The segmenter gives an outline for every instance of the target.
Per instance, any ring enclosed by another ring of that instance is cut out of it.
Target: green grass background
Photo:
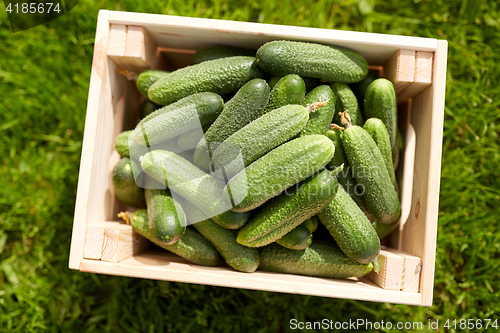
[[[327,318],[335,321],[364,318],[374,321],[418,321],[439,320],[441,326],[446,319],[500,318],[500,234],[498,227],[500,204],[499,110],[500,38],[500,5],[495,1],[450,0],[378,1],[303,1],[206,1],[99,1],[89,0],[80,2],[70,13],[47,24],[14,34],[10,31],[4,6],[0,4],[0,260],[0,332],[60,331],[81,332],[103,331],[108,332],[273,332],[288,331],[290,318],[312,321]],[[374,32],[448,39],[449,43],[442,172],[434,297],[434,305],[428,308],[254,291],[90,274],[68,270],[68,259],[97,15],[99,9],[119,10]]]

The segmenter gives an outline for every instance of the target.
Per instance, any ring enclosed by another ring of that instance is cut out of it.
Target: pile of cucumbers
[[[134,229],[155,244],[198,265],[215,266],[223,259],[233,269],[244,272],[260,270],[334,278],[361,277],[374,269],[381,246],[380,241],[396,227],[401,211],[395,174],[402,145],[402,138],[397,128],[396,96],[393,84],[371,72],[365,59],[355,51],[341,47],[293,41],[273,41],[265,44],[256,51],[228,46],[213,46],[195,53],[192,65],[172,72],[154,70],[142,72],[137,79],[138,90],[148,98],[140,107],[141,120],[134,129],[122,133],[116,138],[115,147],[122,158],[111,172],[116,195],[125,205],[138,208],[127,217]]]

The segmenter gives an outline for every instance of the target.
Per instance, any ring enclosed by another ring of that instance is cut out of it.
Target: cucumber
[[[266,203],[239,232],[237,240],[240,244],[252,247],[258,247],[267,245],[281,238],[303,222],[320,212],[334,197],[338,187],[338,183],[333,172],[328,170],[323,170],[318,174],[293,187],[290,191],[286,191]]]
[[[276,240],[276,243],[288,249],[295,250],[303,250],[309,246],[312,242],[313,236],[310,230],[302,224],[296,227],[286,234],[280,238]]]
[[[237,47],[226,45],[214,45],[198,50],[193,56],[192,60],[192,64],[198,64],[206,61],[236,56],[255,56],[255,50],[253,50]]]
[[[352,176],[353,171],[350,165],[348,164],[342,144],[340,126],[335,129],[330,129],[327,133],[327,137],[331,139],[335,146],[335,154],[327,165],[328,169],[332,170],[344,164],[343,170],[338,174],[337,178],[339,183],[365,214],[370,221],[373,220],[373,216],[369,212],[364,202],[362,194],[362,187],[358,186]]]
[[[365,59],[355,51],[343,47],[324,45],[314,43],[287,41],[273,41],[265,44],[258,49],[256,55],[258,66],[264,71],[272,75],[279,75],[296,74],[302,77],[309,77],[344,83],[353,83],[362,80],[366,75],[368,71],[368,65]]]
[[[306,88],[305,84],[303,80],[300,76],[291,74],[283,77],[275,84],[271,92],[269,97],[269,101],[265,108],[264,113],[267,113],[273,110],[289,104],[301,104],[302,100],[303,100],[306,93]]]
[[[214,121],[222,111],[224,105],[221,97],[214,93],[207,92],[191,95],[175,103],[162,108],[151,114],[139,122],[133,134],[133,138],[138,144],[143,145],[147,144],[149,146],[160,143],[184,133],[201,127]]]
[[[306,87],[306,92],[308,92],[310,91],[321,84],[320,80],[314,78],[306,77],[302,77]],[[274,76],[268,81],[271,88],[273,88],[276,84],[282,77],[280,76]]]
[[[312,276],[332,278],[337,278],[360,277],[369,273],[373,268],[373,263],[363,264],[355,262],[350,259],[341,251],[339,247],[326,241],[315,240],[311,245],[304,250],[297,251],[284,248],[276,244],[271,244],[263,248],[260,254],[260,269],[266,271]]]
[[[389,136],[391,148],[395,146],[396,142],[397,120],[397,101],[394,86],[389,80],[381,78],[373,81],[368,87],[365,93],[364,106],[364,114],[366,118],[379,118],[385,125]]]
[[[163,105],[167,105],[190,95],[201,92],[213,92],[220,95],[236,91],[247,82],[255,78],[259,78],[263,75],[256,66],[256,62],[254,57],[238,56],[207,61],[202,63],[182,68],[177,70],[155,82],[150,88],[148,94],[149,99],[157,104]]]
[[[326,135],[328,130],[336,108],[335,96],[329,86],[325,85],[321,85],[312,90],[305,98],[302,104],[305,106],[315,103],[322,102],[326,102],[326,105],[317,109],[309,114],[309,119],[304,129],[300,132],[300,136],[317,134],[322,135]]]
[[[145,96],[148,97],[148,92],[150,88],[155,82],[169,74],[169,72],[168,71],[158,70],[147,70],[139,74],[136,81],[136,85],[140,93]]]
[[[129,137],[133,130],[128,130],[130,131],[124,131],[117,136],[115,140],[115,148],[122,158],[125,157],[130,157],[129,148]]]
[[[134,161],[127,157],[124,157],[116,163],[112,171],[112,183],[116,194],[119,200],[126,205],[139,208],[145,207],[145,198],[143,189],[136,184],[133,169],[138,167],[136,166]]]
[[[233,209],[233,211],[240,212],[248,211],[261,205],[268,200],[277,195],[291,186],[303,180],[324,168],[334,154],[334,147],[332,142],[326,136],[318,135],[308,135],[290,141],[274,149],[254,162],[231,179],[226,186],[230,192],[233,200],[238,203]]]
[[[237,243],[236,241],[237,231],[225,229],[210,219],[194,205],[188,202],[183,203],[190,221],[199,221],[193,224],[197,231],[201,234],[214,246],[224,259],[228,265],[236,270],[244,272],[253,272],[259,267],[259,254],[257,249],[250,248]]]
[[[161,189],[149,188],[151,178],[147,176],[146,181],[145,197],[147,206],[149,226],[151,233],[166,244],[172,244],[178,241],[185,232],[187,223],[185,214],[180,204],[173,199],[168,189]]]
[[[146,101],[142,102],[139,108],[139,110],[140,118],[143,119],[158,109],[162,107],[161,106],[154,103],[149,100],[144,100]]]
[[[336,98],[336,103],[335,107],[336,111],[332,121],[338,125],[342,126],[340,118],[339,112],[348,111],[351,118],[352,124],[362,126],[364,122],[362,113],[358,105],[357,98],[347,84],[341,83],[332,83],[331,88],[335,94]]]
[[[381,153],[388,172],[390,178],[393,185],[396,186],[396,179],[394,170],[392,154],[392,150],[390,145],[388,133],[384,124],[380,119],[374,118],[369,118],[365,123],[363,127],[370,135],[375,142]]]
[[[221,226],[230,229],[237,229],[247,222],[249,217],[249,213],[237,213],[230,211],[231,205],[227,192],[224,191],[224,184],[210,175],[201,170],[185,159],[172,152],[158,150],[147,153],[143,158],[141,164],[144,171],[155,180],[163,184],[167,184],[168,188],[174,193],[179,195],[185,199],[190,201]]]
[[[343,116],[343,121],[347,126],[342,135],[342,143],[349,164],[353,169],[355,182],[364,188],[363,197],[368,210],[372,213],[376,221],[383,223],[391,223],[397,220],[401,212],[400,202],[394,186],[391,181],[381,153],[375,142],[368,133],[361,127],[351,125],[347,111]]]
[[[210,126],[210,124],[202,127],[201,129],[199,128],[186,132],[180,135],[177,139],[177,143],[181,150],[188,150],[196,148],[196,147],[200,141],[203,137],[206,131]]]
[[[372,222],[372,226],[373,226],[378,236],[381,240],[386,237],[399,225],[398,221],[388,224],[381,223],[374,221],[376,222]]]
[[[229,179],[253,162],[274,148],[291,139],[302,130],[308,121],[309,117],[309,113],[307,109],[299,105],[287,105],[266,114],[247,125],[233,134],[222,143],[213,153],[212,158],[213,162],[214,176],[220,179]]]
[[[377,257],[380,251],[380,241],[374,228],[362,211],[341,186],[332,200],[318,215],[318,217],[322,223],[328,230],[344,253],[351,259],[360,263],[370,263]]]
[[[315,216],[313,216],[305,221],[301,224],[307,227],[311,233],[315,232],[317,230],[318,226],[318,218]]]
[[[145,209],[134,212],[130,217],[130,223],[136,232],[153,243],[193,263],[204,266],[216,266],[220,260],[220,256],[216,249],[212,245],[212,244],[196,231],[189,228],[188,227],[182,236],[176,243],[169,245],[164,242],[153,235],[149,228],[147,211]]]
[[[400,128],[397,128],[396,135],[396,143],[392,149],[393,163],[394,170],[397,170],[401,151],[404,151],[404,139],[402,134],[399,129]]]
[[[279,81],[282,77],[280,76],[274,76],[272,77],[270,78],[272,79],[269,79],[268,83],[271,89],[274,88],[274,87]]]
[[[371,70],[369,70],[365,78],[358,82],[350,85],[350,87],[357,99],[359,107],[363,108],[365,93],[368,86],[375,80],[379,78],[377,73]]]
[[[244,85],[236,94],[225,106],[223,111],[206,132],[204,139],[200,141],[196,149],[194,159],[196,165],[203,169],[208,169],[210,165],[210,158],[212,150],[215,150],[216,146],[237,131],[261,116],[269,99],[270,89],[267,83],[261,79],[254,79]]]

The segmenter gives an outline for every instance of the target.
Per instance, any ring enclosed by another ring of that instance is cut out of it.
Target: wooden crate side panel
[[[90,83],[85,124],[84,136],[80,166],[75,212],[72,235],[69,265],[70,269],[79,269],[80,261],[83,257],[85,238],[85,228],[88,217],[88,213],[93,214],[89,207],[90,194],[93,184],[92,180],[96,171],[92,167],[94,156],[94,150],[97,143],[97,131],[99,116],[98,111],[106,98],[104,83],[106,79],[107,65],[107,51],[109,39],[109,32],[108,11],[100,11],[98,17]]]
[[[412,207],[409,218],[405,226],[402,239],[402,250],[418,257],[422,258],[421,291],[423,296],[422,305],[428,306],[432,305],[437,227],[439,193],[441,162],[446,70],[447,41],[439,41],[435,56],[433,72],[435,77],[432,85],[424,90],[413,99],[412,122],[415,129],[417,142],[416,151]]]
[[[416,51],[415,79],[413,83],[406,88],[397,96],[399,101],[404,101],[415,96],[424,89],[432,84],[433,70],[433,64],[434,52]]]
[[[206,267],[190,264],[186,264],[184,260],[174,255],[146,252],[115,263],[92,260],[82,260],[80,267],[81,271],[106,274],[180,282],[204,284],[217,286],[260,290],[318,296],[365,300],[371,301],[418,305],[421,301],[421,295],[417,293],[410,293],[399,291],[384,290],[377,286],[367,279],[351,279],[339,280],[274,273],[259,271],[250,274],[235,271],[227,266],[213,267]]]

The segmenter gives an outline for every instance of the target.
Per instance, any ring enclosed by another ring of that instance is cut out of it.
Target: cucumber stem
[[[137,81],[138,75],[137,73],[130,71],[127,70],[122,68],[118,68],[117,72],[123,75],[130,81],[130,80]]]
[[[345,124],[347,129],[348,128],[352,126],[351,118],[346,109],[344,112],[339,112],[339,114],[341,117],[341,121],[344,126]]]
[[[372,263],[373,264],[373,268],[374,272],[378,274],[380,267],[378,261],[378,255],[377,258],[374,259]]]
[[[332,176],[336,176],[342,171],[344,167],[344,163],[343,163],[338,167],[336,168],[331,171]]]
[[[125,224],[130,225],[130,216],[129,218],[130,212],[121,212],[117,214],[117,217],[122,219],[127,223]]]
[[[309,113],[311,112],[315,112],[318,108],[323,107],[328,103],[325,101],[321,102],[316,102],[308,105],[306,108]]]
[[[344,129],[344,127],[342,127],[334,123],[330,124],[330,129],[343,131]]]

